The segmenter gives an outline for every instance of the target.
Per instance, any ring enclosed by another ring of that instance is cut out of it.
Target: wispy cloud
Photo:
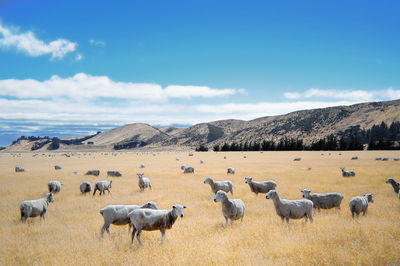
[[[0,47],[3,49],[14,49],[19,52],[21,52],[29,56],[36,57],[46,55],[51,55],[51,60],[58,59],[62,59],[68,53],[76,51],[77,47],[77,43],[64,39],[57,39],[48,43],[42,40],[38,39],[32,31],[20,32],[20,30],[14,27],[10,27],[4,26],[0,21]]]
[[[91,39],[90,41],[89,39],[89,44],[93,46],[99,46],[103,47],[107,44],[103,41],[102,41]]]

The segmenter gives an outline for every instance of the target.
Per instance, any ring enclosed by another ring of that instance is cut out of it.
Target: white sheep
[[[140,166],[140,168],[145,168],[145,164],[143,162]],[[154,154],[154,156],[155,156],[155,155]]]
[[[54,198],[53,193],[46,193],[43,198],[35,200],[30,200],[24,201],[20,204],[21,218],[22,224],[23,222],[24,224],[28,217],[35,217],[39,216],[45,220],[45,215],[50,204],[50,202],[54,202]]]
[[[342,172],[342,176],[345,177],[355,176],[356,175],[354,170],[346,170],[345,172],[344,167],[342,167],[340,168]]]
[[[200,160],[200,164],[204,164],[204,160]]]
[[[358,156],[355,156],[351,157],[351,160],[357,160],[358,158]]]
[[[297,157],[292,160],[294,161],[301,161],[301,158],[299,157]]]
[[[183,170],[188,166],[186,164],[182,164],[181,166],[181,170]]]
[[[90,175],[99,176],[100,174],[100,170],[89,170],[84,174],[86,175]]]
[[[384,157],[383,156],[382,161],[388,161],[390,159],[388,157]]]
[[[102,227],[100,235],[102,238],[105,230],[110,234],[109,228],[111,224],[118,225],[129,225],[129,230],[131,226],[130,223],[130,219],[128,215],[130,213],[134,210],[139,208],[158,209],[157,203],[149,201],[142,205],[141,206],[137,205],[109,205],[101,209],[100,208],[100,213],[103,217],[104,221],[104,225]]]
[[[274,203],[275,208],[277,215],[281,217],[282,222],[284,222],[284,218],[289,225],[289,219],[299,219],[304,217],[307,222],[307,218],[313,223],[312,209],[313,211],[313,202],[307,199],[301,200],[294,200],[280,199],[277,190],[270,190],[266,196],[266,199],[272,199]]]
[[[253,181],[251,177],[245,177],[245,184],[246,182],[249,186],[252,192],[254,192],[257,196],[259,192],[260,193],[267,193],[271,190],[275,189],[277,185],[276,184],[275,182],[270,180],[268,181],[259,182]]]
[[[59,181],[54,180],[49,182],[48,181],[48,186],[49,192],[56,193],[60,192],[63,184]]]
[[[232,196],[233,194],[233,185],[231,181],[214,181],[211,177],[207,177],[204,181],[204,184],[209,184],[213,193],[215,194],[220,190],[227,192],[231,192]]]
[[[245,206],[243,201],[240,199],[230,199],[225,191],[219,190],[216,194],[214,200],[214,202],[221,202],[222,208],[222,212],[225,219],[225,226],[229,225],[228,224],[228,219],[232,220],[231,221],[231,227],[232,225],[234,220],[242,219],[240,220],[243,221],[244,214],[245,210]]]
[[[20,166],[16,166],[15,168],[15,172],[25,172],[25,168]]]
[[[336,207],[340,209],[341,202],[343,198],[343,195],[337,192],[331,193],[320,194],[318,193],[311,193],[311,190],[305,189],[301,190],[302,194],[303,192],[302,197],[311,200],[313,203],[314,208],[318,208],[319,213],[321,209],[330,209]]]
[[[227,174],[235,174],[235,168],[231,167],[228,167],[227,170]]]
[[[179,161],[180,160],[177,156],[176,159],[176,161]]]
[[[110,170],[108,171],[107,172],[107,178],[108,176],[117,177],[121,177],[122,175],[119,171],[115,170]]]
[[[183,169],[184,171],[184,173],[194,173],[194,167],[190,166],[188,166]]]
[[[138,185],[141,191],[145,191],[143,190],[148,187],[149,187],[151,191],[152,190],[152,186],[149,178],[145,177],[143,177],[144,173],[137,173],[139,179],[138,180]]]
[[[112,187],[112,180],[109,181],[105,180],[103,181],[99,181],[95,183],[95,185],[93,195],[94,196],[97,190],[99,190],[99,194],[101,195],[105,193],[105,190],[109,191],[108,192],[109,195]]]
[[[352,198],[349,203],[350,211],[352,215],[353,219],[354,218],[354,214],[355,212],[357,219],[362,211],[364,216],[368,208],[368,204],[369,202],[373,203],[373,195],[369,193],[367,194],[362,195],[364,196],[357,196]]]
[[[61,170],[62,168],[62,166],[60,165],[56,165],[54,166],[55,170]]]
[[[84,181],[84,182],[80,184],[80,190],[82,194],[90,193],[92,189],[91,183],[87,181]]]
[[[130,218],[130,223],[133,228],[131,242],[133,243],[136,232],[136,234],[139,244],[142,245],[140,235],[142,230],[149,231],[160,230],[162,237],[162,241],[166,240],[165,239],[165,233],[167,229],[171,229],[173,225],[179,216],[182,218],[184,216],[183,209],[187,207],[176,203],[171,210],[164,210],[142,209],[137,209],[128,214]]]

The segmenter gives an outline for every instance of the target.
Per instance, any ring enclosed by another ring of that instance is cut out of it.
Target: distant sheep
[[[177,156],[176,159],[176,161],[179,161],[180,160]]]
[[[357,196],[352,198],[349,203],[350,211],[352,215],[353,219],[355,213],[357,218],[358,218],[360,213],[361,213],[362,211],[364,216],[368,208],[368,204],[369,202],[373,203],[373,195],[369,193],[367,194],[362,195],[364,196]]]
[[[274,181],[269,181],[257,182],[252,180],[252,177],[245,177],[245,184],[246,182],[249,186],[252,192],[254,192],[257,196],[259,192],[260,193],[267,193],[271,190],[275,189],[277,185],[276,184]]]
[[[380,157],[376,157],[375,160],[382,160],[382,158]]]
[[[221,202],[222,208],[222,212],[225,219],[225,226],[229,225],[228,224],[228,219],[232,220],[231,221],[231,227],[232,225],[234,220],[242,219],[240,220],[243,221],[244,214],[245,210],[245,206],[243,201],[240,199],[230,199],[225,191],[219,190],[216,194],[215,199],[214,197],[214,202]]]
[[[21,222],[24,224],[28,217],[35,217],[39,216],[45,220],[45,215],[50,204],[50,202],[54,202],[54,197],[52,193],[46,193],[43,198],[35,200],[30,200],[24,201],[20,204],[21,218]]]
[[[193,153],[189,153],[188,156],[193,156]]]
[[[235,174],[235,168],[231,167],[228,167],[227,170],[227,174]]]
[[[204,164],[204,160],[200,160],[200,164]]]
[[[358,158],[358,156],[355,156],[351,157],[351,160],[357,160]]]
[[[281,217],[282,222],[284,222],[284,218],[289,225],[289,219],[299,219],[304,217],[307,222],[307,218],[313,223],[312,209],[313,211],[313,202],[307,199],[301,200],[294,200],[280,199],[277,190],[270,190],[266,196],[266,199],[272,199],[274,203],[275,208],[277,215]]]
[[[182,164],[181,166],[181,170],[183,170],[187,167],[186,164]]]
[[[194,167],[190,166],[188,166],[184,168],[184,173],[194,173]]]
[[[54,166],[55,170],[61,170],[62,168],[62,166],[60,165],[56,165]]]
[[[211,177],[207,177],[204,181],[204,184],[209,184],[213,193],[215,194],[220,190],[227,192],[231,192],[232,196],[233,194],[233,185],[231,181],[214,181]]]
[[[345,177],[349,177],[354,176],[356,175],[354,170],[344,170],[344,167],[342,167],[340,168],[342,172],[342,176]]]
[[[399,159],[400,158],[397,157],[393,158],[393,161],[399,161]]]
[[[390,178],[386,180],[386,183],[390,183],[392,185],[394,192],[398,194],[400,189],[400,184],[398,182],[397,183],[395,179],[391,178]]]
[[[99,181],[95,183],[95,185],[93,195],[94,196],[97,190],[99,190],[99,194],[101,195],[105,193],[105,190],[109,191],[108,192],[109,195],[112,187],[112,180],[109,181],[105,180],[103,181]]]
[[[15,168],[15,172],[25,172],[25,168],[20,166],[16,166]]]
[[[142,245],[141,239],[140,237],[142,229],[146,231],[160,230],[162,237],[162,241],[166,240],[165,239],[165,233],[167,229],[171,229],[173,225],[179,216],[182,218],[184,216],[183,209],[187,207],[176,203],[171,210],[164,210],[142,209],[137,209],[128,214],[130,218],[130,222],[133,227],[131,242],[133,243],[135,235],[136,234],[139,244]]]
[[[92,189],[92,187],[90,183],[91,182],[86,181],[80,184],[80,190],[82,194],[90,193]]]
[[[107,177],[111,176],[114,177],[121,177],[122,175],[119,171],[115,170],[110,170],[108,171],[107,172]]]
[[[145,164],[143,162],[140,166],[140,168],[145,168]],[[154,156],[155,156],[155,155],[154,154]]]
[[[292,160],[294,161],[301,161],[301,158],[299,157],[297,157]]]
[[[145,191],[143,190],[148,187],[149,187],[151,191],[152,190],[152,186],[149,178],[145,177],[142,176],[145,174],[141,173],[137,173],[139,179],[138,181],[138,185],[141,191]]]
[[[382,161],[388,161],[390,159],[388,157],[384,157],[383,156]]]
[[[100,170],[89,170],[84,174],[86,175],[90,175],[99,176],[100,174]]]
[[[311,191],[312,190],[304,189],[300,191],[303,193],[302,197],[311,200],[313,203],[313,207],[318,209],[319,213],[321,208],[324,209],[330,209],[335,207],[339,209],[340,209],[341,202],[343,198],[343,195],[337,192],[331,193],[320,194],[316,193],[311,193]]]
[[[56,193],[60,192],[63,184],[59,181],[54,180],[49,182],[48,181],[48,186],[49,192]]]
[[[227,159],[227,157],[225,156],[222,158]]]
[[[109,205],[101,209],[100,212],[104,219],[104,223],[101,230],[100,236],[103,237],[104,231],[110,234],[109,228],[111,224],[118,225],[129,225],[130,229],[130,219],[128,215],[130,213],[134,210],[139,208],[158,209],[157,203],[150,201],[140,206],[136,205]]]

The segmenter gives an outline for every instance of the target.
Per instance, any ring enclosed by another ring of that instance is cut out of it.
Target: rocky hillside
[[[101,133],[87,139],[78,145],[61,145],[61,149],[93,149],[97,148],[108,149],[161,148],[192,148],[202,144],[209,146],[226,142],[237,142],[271,140],[278,140],[283,137],[296,138],[302,138],[306,144],[331,134],[340,135],[351,127],[357,126],[368,129],[375,124],[379,124],[383,121],[387,124],[400,120],[400,100],[393,101],[364,103],[354,105],[299,111],[283,115],[263,117],[249,121],[233,120],[224,120],[198,124],[187,128],[164,127],[160,128],[141,123],[137,123],[119,127],[109,131]],[[25,141],[6,148],[10,150],[29,150],[36,145],[35,141]],[[46,144],[42,149],[46,149]]]

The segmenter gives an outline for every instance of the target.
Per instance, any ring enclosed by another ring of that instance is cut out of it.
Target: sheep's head
[[[220,202],[223,198],[227,197],[227,193],[221,190],[219,190],[216,194],[214,200],[214,202]]]
[[[392,178],[390,178],[386,180],[386,183],[393,183],[396,181]]]
[[[304,198],[308,198],[310,196],[311,190],[305,189],[301,190],[302,194],[303,193],[302,197]]]
[[[178,204],[174,204],[176,205],[172,205],[174,206],[172,207],[176,215],[181,217],[182,218],[184,216],[183,209],[187,207],[186,206]]]
[[[345,168],[344,167],[340,167],[340,168],[343,172]]]
[[[245,183],[250,183],[252,181],[252,177],[245,177]]]
[[[204,180],[204,184],[211,183],[212,183],[212,178],[211,177],[208,177]]]
[[[144,173],[137,173],[138,177],[141,178],[143,177]]]
[[[277,195],[277,191],[275,190],[271,190],[267,193],[266,198],[267,199],[269,199],[273,198]]]
[[[369,202],[373,203],[374,202],[373,198],[373,194],[369,193],[365,194],[364,193],[364,197],[366,197],[368,201]]]
[[[151,201],[147,202],[140,208],[156,209],[158,209],[158,207],[156,203]]]
[[[54,193],[47,193],[46,196],[49,202],[54,202],[55,200],[53,194]]]

